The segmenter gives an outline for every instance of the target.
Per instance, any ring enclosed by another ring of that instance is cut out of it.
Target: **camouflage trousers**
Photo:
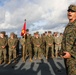
[[[12,58],[13,55],[13,59],[16,59],[16,49],[9,49],[9,62],[11,62]]]
[[[48,57],[49,51],[51,55],[54,56],[54,51],[53,46],[48,46],[47,44],[46,49],[46,57]]]
[[[26,46],[24,44],[22,47],[22,56],[23,60],[25,60],[26,54]]]
[[[34,51],[35,57],[41,57],[41,48],[39,47],[34,47]]]
[[[28,52],[30,58],[32,58],[32,48],[29,44],[27,47],[26,45],[26,52]]]
[[[42,45],[41,50],[42,48],[42,53],[43,53],[45,57],[46,53],[45,55],[46,51],[45,52],[46,48],[45,45]]]
[[[67,64],[68,69],[67,73],[68,71],[68,75],[76,75],[76,59],[73,58],[67,59],[66,65]]]
[[[61,44],[57,45],[56,43],[55,45],[55,50],[61,50]]]
[[[0,49],[0,61],[4,60],[5,62],[6,60],[6,52],[7,54],[6,49]]]
[[[58,53],[58,49],[60,52],[61,48],[61,44],[57,45],[56,43],[55,48],[55,56],[59,56],[57,55]]]

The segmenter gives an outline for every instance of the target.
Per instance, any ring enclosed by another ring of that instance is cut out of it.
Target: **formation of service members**
[[[9,39],[8,37],[5,33],[4,31],[0,32],[0,64],[4,63],[2,62],[7,63],[7,61],[9,65],[12,61],[13,58],[14,62],[16,62],[16,60],[18,53],[18,49],[19,45],[18,47],[19,41],[17,37],[18,36],[13,33],[14,32],[11,33]]]
[[[24,35],[20,40],[18,39],[16,34],[15,33],[11,33],[9,39],[8,37],[3,30],[3,32],[0,32],[0,64],[4,63],[2,62],[7,63],[7,60],[9,65],[12,61],[13,58],[14,62],[16,62],[16,59],[19,54],[19,41],[20,41],[22,48],[22,56],[23,62],[25,62],[28,55],[31,62],[33,61],[33,55],[35,59],[42,59],[42,57],[43,53],[47,60],[50,56],[51,58],[55,57],[57,58],[60,54],[58,53],[62,53],[65,54],[61,56],[66,59],[67,59],[66,62],[67,67],[66,65],[67,69],[68,67],[67,71],[68,69],[68,75],[76,75],[76,5],[70,5],[68,8],[68,16],[69,22],[65,29],[63,34],[61,33],[59,34],[58,32],[54,32],[53,36],[51,31],[49,31],[44,33],[40,36],[38,32],[34,33],[34,36],[31,36],[31,34],[29,34],[29,30],[27,28],[26,33],[25,35],[24,33]]]
[[[16,50],[17,46],[17,38],[16,40],[15,35],[16,34],[12,33],[11,32],[10,37],[8,40],[9,52],[8,50],[9,54],[9,60],[8,64],[10,64],[12,59],[12,56],[13,54],[14,62],[16,62],[16,52],[17,48]]]
[[[10,32],[10,37],[7,37],[4,31],[0,32],[0,64],[4,63],[2,62],[10,64],[12,61],[17,62],[16,60],[19,54],[19,42],[21,45],[22,58],[23,62],[26,62],[27,57],[29,57],[30,62],[34,61],[33,60],[33,56],[35,60],[36,59],[38,59],[36,58],[41,59],[42,59],[42,55],[44,55],[47,60],[50,56],[51,58],[56,57],[57,59],[59,50],[61,50],[62,37],[63,36],[58,34],[60,33],[56,32],[52,35],[52,32],[50,31],[46,32],[41,35],[40,36],[39,32],[35,32],[33,36],[31,36],[31,33],[30,35],[28,28],[26,31],[26,34],[23,35],[21,39],[18,39],[16,34],[12,32],[11,34]]]

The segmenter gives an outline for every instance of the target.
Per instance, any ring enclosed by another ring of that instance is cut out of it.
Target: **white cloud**
[[[11,29],[17,27],[15,26],[10,24],[11,20],[11,16],[10,12],[6,11],[5,14],[5,18],[4,22],[0,24],[0,28],[3,29]]]
[[[64,30],[64,28],[68,22],[67,15],[67,10],[69,5],[71,4],[75,4],[76,2],[76,0],[10,0],[3,5],[5,6],[1,6],[0,9],[1,10],[0,15],[0,30],[4,29],[5,30],[8,32],[9,31],[10,33],[10,30],[15,32],[19,34],[22,28],[25,17],[27,20],[27,28],[29,28],[31,33],[36,32],[34,31],[38,31],[42,32],[46,30],[50,30],[54,31],[58,30],[60,32]]]

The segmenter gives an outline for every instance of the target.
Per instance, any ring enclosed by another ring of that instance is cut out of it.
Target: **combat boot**
[[[16,59],[15,61],[14,59],[14,63],[17,63]]]
[[[7,62],[5,59],[4,61],[5,65]]]
[[[47,55],[46,57],[46,61],[48,59]]]
[[[26,58],[22,57],[23,62],[26,60],[24,59]]]
[[[0,64],[2,64],[2,60],[0,60]]]
[[[56,53],[56,58],[58,58],[58,53]]]
[[[25,64],[25,62],[26,60],[24,58],[22,59]]]
[[[38,54],[38,59],[41,59],[41,53]]]
[[[8,64],[12,63],[10,62],[9,60]]]
[[[38,59],[41,59],[41,57],[38,57]]]
[[[52,58],[54,58],[54,55],[52,55]]]
[[[32,58],[30,58],[30,62],[33,62]]]

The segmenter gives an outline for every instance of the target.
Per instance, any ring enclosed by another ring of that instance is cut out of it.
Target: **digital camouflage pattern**
[[[44,55],[45,57],[46,53],[46,44],[45,39],[46,41],[46,36],[44,35],[41,36],[42,41],[42,45],[41,46],[42,52]]]
[[[62,47],[63,51],[67,51],[71,54],[71,58],[67,59],[66,63],[68,68],[68,75],[76,75],[76,50],[74,44],[74,43],[76,39],[76,19],[74,22],[70,23],[69,22],[65,29],[63,36],[63,38]]]
[[[50,35],[50,38],[47,34],[46,38],[45,42],[46,40],[46,57],[48,57],[49,48],[50,48],[52,56],[53,58],[54,54],[54,47],[53,42],[54,44],[54,39],[52,35]],[[50,45],[49,46],[49,44],[50,44]]]
[[[9,52],[9,62],[11,62],[12,56],[13,53],[13,57],[15,60],[16,56],[16,51],[17,43],[17,39],[14,38],[14,39],[9,38],[8,40]],[[14,46],[14,47],[13,48],[13,46]]]
[[[55,36],[54,38],[55,46],[55,56],[58,57],[58,52],[60,52],[61,48],[62,38],[59,34],[59,36]]]
[[[70,5],[68,9],[69,10],[75,11],[76,13],[76,6],[74,5]]]
[[[26,50],[29,54],[29,57],[32,58],[32,40],[30,39],[32,39],[31,35],[28,34],[26,40]]]
[[[41,49],[42,39],[40,37],[36,38],[34,36],[33,41],[34,47],[35,57],[41,57]],[[38,44],[39,46],[40,47],[37,46]]]
[[[6,48],[7,44],[7,40],[4,36],[4,38],[0,38],[0,62],[2,59],[2,55],[4,57],[4,61],[6,61],[6,52],[7,54]],[[4,48],[1,47],[4,46]]]
[[[25,63],[25,57],[27,52],[26,51],[26,39],[25,38],[21,38],[20,41],[22,48],[22,58]]]

